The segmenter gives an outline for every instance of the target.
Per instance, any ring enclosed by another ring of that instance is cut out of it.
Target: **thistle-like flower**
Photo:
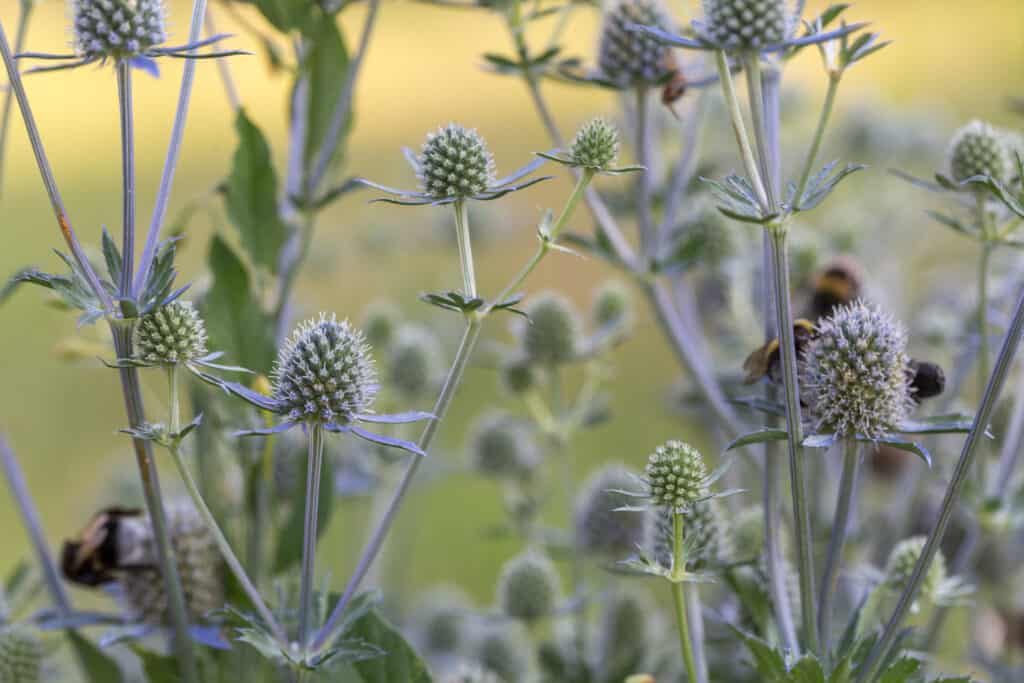
[[[949,170],[954,180],[961,182],[976,176],[988,176],[997,181],[1005,184],[1011,179],[1014,167],[1012,146],[1005,134],[986,122],[973,120],[955,133],[950,144],[948,155]]]
[[[912,407],[911,392],[906,370],[909,360],[906,351],[907,340],[903,327],[878,309],[859,301],[837,309],[833,315],[819,322],[816,337],[804,353],[802,368],[804,396],[809,403],[817,432],[834,434],[838,437],[877,439],[897,428]]]
[[[406,399],[417,399],[432,391],[442,372],[443,354],[440,342],[435,334],[426,328],[411,325],[399,328],[390,351],[389,357],[388,377],[391,385]]]
[[[514,625],[505,623],[486,626],[478,634],[474,648],[475,659],[485,670],[493,673],[504,683],[524,683],[530,680],[533,671],[532,654],[533,649],[528,639],[518,624]]]
[[[650,644],[657,639],[657,623],[651,618],[656,611],[645,593],[637,591],[621,591],[613,594],[603,601],[598,619],[595,650],[597,671],[606,672],[634,671],[643,660]]]
[[[490,201],[550,178],[539,177],[518,183],[546,161],[541,157],[506,177],[495,180],[495,164],[483,138],[474,130],[452,123],[429,133],[419,155],[405,149],[406,157],[419,179],[421,188],[417,191],[404,190],[378,184],[365,179],[359,179],[360,183],[394,196],[376,200],[405,206],[442,205],[470,199]]]
[[[619,337],[623,336],[629,332],[633,324],[634,314],[634,305],[631,291],[623,282],[616,280],[610,280],[602,285],[595,293],[591,307],[591,316],[599,334],[606,333]]]
[[[568,363],[577,357],[582,327],[578,313],[568,299],[556,292],[545,292],[535,297],[526,307],[526,313],[529,321],[524,327],[522,342],[525,354],[532,361],[540,365],[551,366]]]
[[[134,351],[137,359],[155,365],[171,366],[182,363],[200,360],[208,355],[205,324],[192,303],[178,300],[144,315],[137,324],[134,333]]]
[[[668,508],[674,511],[687,511],[696,503],[709,498],[710,478],[702,454],[690,445],[679,441],[671,440],[660,446],[649,457],[644,471],[648,488],[648,496],[654,504]]]
[[[581,126],[577,131],[570,147],[570,156],[575,165],[584,168],[602,170],[612,167],[617,160],[619,148],[619,134],[617,128],[606,120],[599,118],[595,118]]]
[[[942,606],[953,606],[962,600],[974,590],[958,577],[949,575],[942,551],[938,549],[920,585],[920,596],[931,603]],[[908,585],[916,565],[928,540],[925,536],[915,536],[898,542],[893,548],[886,563],[884,585],[894,592],[902,592]]]
[[[496,478],[527,478],[540,462],[540,454],[536,442],[527,428],[506,414],[494,412],[487,414],[480,419],[471,437],[469,451],[472,468],[484,476]]]
[[[454,654],[463,648],[466,639],[465,616],[469,611],[469,602],[465,595],[457,589],[449,587],[442,587],[431,590],[417,610],[415,620],[421,646],[425,652],[432,654]]]
[[[672,23],[660,2],[656,0],[618,0],[605,11],[598,50],[598,65],[601,79],[619,88],[655,85],[667,78],[676,67],[674,58],[669,48],[649,35],[633,30],[632,25],[650,26],[665,31],[672,29]]]
[[[631,506],[631,496],[625,492],[635,485],[635,480],[622,465],[608,465],[593,473],[584,484],[577,498],[575,518],[576,542],[583,551],[610,557],[623,557],[634,551],[643,537],[644,518],[639,512],[621,509]]]
[[[0,681],[7,683],[40,683],[42,676],[42,663],[44,655],[42,642],[32,629],[18,624],[11,624],[0,627]]]
[[[736,50],[754,50],[782,43],[787,39],[796,25],[796,21],[791,0],[703,0],[704,14],[703,28],[706,35],[718,45]]]
[[[395,305],[387,301],[379,301],[371,304],[364,310],[361,326],[368,344],[379,351],[389,348],[394,339],[396,331],[399,327],[401,317],[401,313]]]
[[[510,394],[519,395],[526,393],[536,385],[537,380],[536,371],[528,359],[516,357],[505,361],[500,368],[500,376],[502,385]]]
[[[549,558],[535,551],[528,551],[506,562],[499,579],[497,593],[497,601],[503,613],[507,616],[529,622],[548,616],[555,612],[560,596],[560,582],[557,570]]]

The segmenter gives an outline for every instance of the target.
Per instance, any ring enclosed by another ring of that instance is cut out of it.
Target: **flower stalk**
[[[300,599],[298,629],[298,642],[301,647],[305,647],[310,633],[313,608],[314,578],[321,479],[324,449],[323,436],[323,427],[319,424],[311,424],[308,429],[308,451],[303,540],[300,581]]]
[[[2,194],[3,186],[4,168],[10,124],[10,117],[13,106],[14,94],[10,89],[4,96],[0,121],[0,194]],[[22,0],[19,4],[19,13],[15,36],[14,50],[17,55],[22,52],[32,12],[35,6],[35,2],[31,0]]]
[[[835,513],[833,521],[819,597],[818,614],[819,637],[823,648],[827,651],[830,645],[832,608],[840,564],[853,510],[860,455],[859,444],[848,438],[842,441],[843,465]]]
[[[699,683],[706,683],[706,678],[700,677],[690,631],[689,620],[684,583],[675,576],[671,582],[671,587],[681,650],[687,673],[687,680]],[[683,515],[676,511],[673,515],[673,569],[675,574],[684,573],[686,560],[684,550],[684,526]]]

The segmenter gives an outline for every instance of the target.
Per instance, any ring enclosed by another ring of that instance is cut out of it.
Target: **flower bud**
[[[899,592],[903,591],[908,584],[927,541],[926,536],[916,536],[901,541],[895,545],[890,553],[885,570],[885,584],[894,591]],[[945,560],[940,550],[934,557],[925,576],[920,588],[921,595],[928,599],[935,599],[939,594],[947,578],[947,572]]]
[[[469,601],[461,591],[447,586],[431,590],[417,610],[416,621],[420,635],[421,648],[429,654],[452,654],[457,652],[463,647],[466,635],[464,621],[464,614],[468,609]]]
[[[505,615],[516,619],[531,622],[551,614],[555,611],[560,594],[559,579],[558,572],[549,558],[536,552],[528,551],[506,562],[500,577],[497,590],[498,604]]]
[[[638,512],[618,510],[623,507],[631,505],[634,501],[627,495],[620,492],[635,489],[637,484],[622,465],[609,465],[592,474],[584,484],[576,501],[576,540],[581,550],[620,559],[633,552],[643,536],[643,516]]]
[[[704,30],[713,41],[720,46],[740,50],[756,49],[784,42],[795,22],[790,0],[704,0]]]
[[[401,319],[401,313],[395,305],[387,301],[378,301],[368,305],[364,311],[361,326],[368,344],[379,351],[388,348],[392,342]]]
[[[165,23],[166,13],[162,0],[73,0],[73,30],[75,51],[82,56],[95,59],[121,59],[134,57],[166,40]]]
[[[439,340],[433,332],[425,328],[417,326],[406,326],[398,330],[390,352],[389,375],[390,385],[408,399],[417,399],[432,391],[442,372],[443,354]]]
[[[42,677],[43,645],[36,633],[26,626],[11,624],[0,627],[0,681],[7,683],[40,683]]]
[[[546,292],[537,296],[527,305],[526,310],[529,321],[525,328],[523,339],[523,347],[526,354],[533,362],[544,365],[557,365],[566,363],[576,358],[578,345],[581,335],[581,325],[578,314],[569,301],[561,295],[553,292]]]
[[[191,361],[207,355],[207,336],[204,323],[192,303],[178,300],[157,309],[145,315],[139,320],[134,332],[134,352],[137,359],[150,363],[168,365]]]
[[[1005,184],[1012,176],[1014,167],[1012,147],[1006,135],[986,122],[974,120],[957,131],[954,135],[949,147],[949,170],[955,180],[962,181],[975,176],[986,175]]]
[[[475,658],[484,669],[493,673],[504,683],[525,683],[531,679],[532,671],[532,646],[518,625],[498,624],[483,627],[479,633],[475,647]]]
[[[335,317],[322,314],[319,319],[303,322],[280,350],[273,370],[274,398],[282,404],[284,413],[289,420],[346,424],[370,408],[376,393],[376,373],[370,351],[362,333],[346,321],[338,322]]]
[[[500,369],[502,386],[512,395],[521,395],[532,389],[537,383],[536,371],[527,359],[519,358],[514,358],[503,363]]]
[[[603,21],[599,46],[598,63],[602,77],[622,88],[654,85],[668,76],[675,68],[675,62],[670,49],[648,34],[631,29],[630,24],[652,26],[669,32],[672,28],[672,22],[658,0],[617,0],[605,11]]]
[[[596,325],[600,327],[629,327],[632,322],[634,308],[631,292],[625,284],[617,280],[610,280],[603,284],[596,292],[592,306],[592,316]]]
[[[491,412],[480,419],[473,433],[470,444],[470,459],[473,469],[484,476],[496,478],[508,478],[525,477],[539,464],[540,454],[536,443],[526,427],[516,421],[507,414]]]
[[[595,118],[582,125],[577,131],[570,147],[570,156],[574,165],[585,168],[596,170],[604,170],[614,166],[618,156],[619,144],[619,134],[617,128],[609,122],[600,118]]]
[[[896,427],[912,407],[909,383],[906,371],[909,361],[906,351],[907,340],[903,327],[881,311],[858,301],[851,305],[838,308],[833,315],[818,322],[817,335],[805,352],[802,365],[802,388],[819,432],[833,433],[840,437],[863,435],[869,438],[877,438]]]
[[[649,457],[645,470],[650,497],[654,503],[675,510],[685,509],[708,495],[707,480],[708,474],[704,459],[700,452],[691,446],[679,441],[672,440],[659,447]]]
[[[452,197],[463,198],[474,196],[487,190],[494,182],[494,162],[483,138],[474,130],[453,123],[429,134],[417,159],[419,178],[424,192],[437,199]]]

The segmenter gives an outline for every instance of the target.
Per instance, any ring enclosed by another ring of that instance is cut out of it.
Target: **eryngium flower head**
[[[223,606],[224,591],[221,558],[208,527],[190,502],[183,501],[167,506],[166,511],[168,529],[188,612],[193,620],[201,620],[210,612]],[[167,624],[169,617],[165,584],[158,569],[143,569],[124,573],[118,578],[127,608],[134,618],[149,624]],[[151,535],[144,542],[152,546],[142,554],[156,558],[155,539]],[[151,533],[150,521],[146,519],[145,523]]]
[[[388,373],[389,385],[395,389],[408,399],[416,399],[431,391],[442,372],[443,354],[440,343],[436,335],[429,330],[418,326],[406,326],[399,329],[390,350]]]
[[[1008,182],[1013,172],[1013,160],[1012,147],[1006,135],[986,122],[975,120],[955,132],[949,148],[949,170],[955,180],[962,181],[975,176],[986,175],[1002,183]]]
[[[420,644],[424,651],[431,654],[452,654],[457,652],[463,647],[466,635],[465,624],[465,616],[469,610],[469,601],[463,593],[455,588],[441,587],[430,591],[416,612],[416,621]]]
[[[598,65],[602,77],[622,88],[655,84],[664,79],[675,67],[671,50],[649,35],[629,28],[631,24],[650,26],[668,31],[672,29],[672,23],[658,0],[617,0],[605,11],[598,51]]]
[[[787,38],[794,23],[791,0],[703,0],[704,14],[703,29],[716,45],[738,50],[756,49],[784,42]]]
[[[629,327],[632,321],[633,313],[633,304],[631,292],[625,284],[617,280],[612,280],[603,284],[595,294],[591,310],[594,322],[599,327]]]
[[[858,301],[850,305],[838,308],[833,315],[818,322],[818,335],[805,352],[802,365],[804,396],[810,406],[817,431],[833,433],[840,437],[859,435],[874,439],[893,429],[906,415],[912,404],[906,370],[909,360],[906,351],[907,340],[903,327],[878,309]]]
[[[576,357],[581,333],[581,325],[578,314],[568,299],[554,292],[545,292],[532,299],[526,307],[526,313],[529,320],[524,330],[523,339],[523,348],[528,358],[536,363],[544,365],[555,365],[567,363]]]
[[[529,622],[551,615],[555,611],[560,594],[558,571],[549,558],[536,552],[528,551],[506,562],[499,579],[497,591],[497,601],[503,613],[507,616]]]
[[[340,322],[333,316],[320,315],[319,319],[302,322],[280,351],[273,371],[274,398],[282,407],[282,411],[290,421],[300,421],[347,424],[370,407],[377,391],[375,367],[363,335],[346,320]]]
[[[650,497],[655,504],[675,510],[684,510],[708,496],[708,473],[702,454],[690,445],[679,441],[672,440],[659,447],[649,456],[645,471]]]
[[[0,627],[0,681],[7,683],[40,683],[42,674],[43,645],[36,633],[27,627],[15,624]]]
[[[891,551],[885,569],[885,584],[894,591],[899,592],[903,591],[909,582],[927,540],[926,536],[916,536],[898,542]],[[920,588],[921,595],[928,599],[933,599],[938,596],[947,580],[947,571],[944,557],[941,550],[936,553]]]
[[[527,359],[517,357],[508,360],[501,365],[500,373],[502,386],[511,394],[520,395],[532,389],[537,383],[536,370]]]
[[[452,197],[465,198],[484,193],[495,181],[494,162],[483,138],[474,130],[453,123],[429,134],[417,159],[418,174],[424,193],[438,199]]]
[[[77,53],[84,57],[96,59],[112,58],[116,59],[131,58],[150,48],[158,45],[166,40],[165,23],[165,11],[162,0],[73,0],[73,22],[74,46]]]
[[[588,169],[601,170],[614,166],[618,156],[619,146],[619,134],[617,128],[606,120],[599,118],[595,118],[581,126],[577,131],[570,147],[570,156],[574,165]]]
[[[579,547],[587,552],[621,558],[633,552],[643,536],[643,517],[639,512],[619,510],[634,503],[630,495],[621,492],[635,488],[636,483],[625,468],[619,465],[609,465],[592,474],[583,486],[576,503],[576,537]]]
[[[480,419],[471,437],[469,451],[472,468],[484,476],[499,478],[527,477],[540,461],[540,455],[536,442],[526,427],[510,416],[502,413],[494,412],[486,415]]]
[[[191,302],[175,301],[143,316],[136,326],[134,334],[134,353],[139,360],[149,363],[164,365],[172,365],[197,359],[207,355],[207,336],[204,322]]]
[[[462,664],[452,673],[444,679],[444,683],[504,683],[504,681],[492,672],[481,667],[466,664]]]
[[[598,619],[595,652],[597,656],[596,670],[604,672],[636,671],[641,664],[648,649],[648,644],[657,641],[658,626],[651,616],[657,613],[646,593],[632,590],[616,592],[603,601]]]
[[[373,348],[379,351],[388,348],[393,340],[401,318],[401,313],[395,305],[387,301],[379,301],[371,304],[364,310],[361,326],[367,341]]]
[[[507,623],[483,626],[480,630],[474,648],[475,658],[484,669],[493,673],[504,683],[524,683],[531,679],[533,648],[530,642],[519,625]]]

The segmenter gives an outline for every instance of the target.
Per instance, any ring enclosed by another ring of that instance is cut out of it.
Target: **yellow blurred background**
[[[345,171],[408,188],[415,181],[399,153],[402,146],[417,146],[427,130],[452,119],[478,128],[494,150],[500,171],[512,170],[549,145],[519,81],[483,71],[482,52],[510,52],[508,36],[499,20],[485,11],[444,9],[405,1],[386,0],[358,88],[355,125]],[[55,352],[76,332],[72,317],[44,307],[40,291],[24,289],[0,310],[0,425],[21,458],[52,542],[74,533],[104,498],[104,481],[135,468],[118,429],[125,421],[114,374],[93,361],[66,362]],[[849,12],[852,19],[869,19],[894,45],[851,71],[840,97],[841,108],[865,98],[881,107],[911,106],[949,121],[950,130],[967,117],[987,116],[997,123],[1013,123],[1005,99],[1024,92],[1024,6],[1017,0],[862,0]],[[357,319],[365,303],[386,295],[419,317],[441,315],[414,301],[418,292],[456,286],[453,252],[423,239],[446,218],[438,211],[366,206],[364,193],[346,197],[320,221],[314,255],[301,283],[301,314],[326,308]],[[101,225],[116,229],[121,218],[116,88],[111,68],[90,68],[26,78],[28,92],[71,217],[83,241],[97,241]],[[618,374],[612,385],[618,422],[587,435],[574,447],[585,469],[608,458],[638,462],[652,445],[668,437],[703,438],[661,407],[678,368],[644,313],[639,333],[618,355]],[[500,543],[466,561],[452,560],[478,541],[482,525],[499,514],[498,493],[489,485],[458,478],[443,489],[424,489],[404,516],[407,538],[417,538],[416,583],[456,579],[485,594],[502,559]],[[49,248],[61,246],[19,117],[14,114],[0,200],[0,278],[26,265],[56,267]],[[227,173],[234,144],[231,114],[213,62],[202,62],[198,76],[170,213],[210,191]],[[161,79],[140,75],[136,80],[140,217],[148,217],[164,156],[178,89],[180,62],[164,60]],[[485,291],[494,291],[527,256],[540,210],[559,203],[569,187],[564,179],[487,208],[485,215],[515,236],[503,250],[483,250],[478,268]],[[285,80],[273,76],[261,56],[232,58],[230,65],[247,109],[271,140],[279,163],[284,162]],[[561,257],[548,260],[528,285],[532,291],[552,285],[585,303],[593,284],[609,274],[604,264]],[[614,108],[613,95],[569,86],[547,85],[556,118],[566,135],[584,118]],[[70,39],[64,3],[42,0],[33,19],[27,50],[65,52]],[[362,538],[361,511],[342,511],[331,532],[325,566],[338,582],[348,565],[344,545]],[[9,497],[0,493],[0,573],[28,554],[28,547]],[[580,11],[567,37],[572,53],[590,57],[595,43],[596,12]],[[819,60],[809,49],[789,73],[816,103],[823,90]],[[461,400],[442,435],[448,457],[457,462],[465,422],[480,401]],[[181,266],[183,280],[201,276],[204,238],[186,241]],[[190,2],[170,2],[172,42],[185,42]],[[464,393],[486,400],[494,388],[494,375],[478,369]],[[217,208],[197,216],[194,235],[227,228]],[[392,252],[372,248],[375,225],[408,247]],[[345,10],[342,21],[350,44],[361,26],[363,8]],[[16,22],[17,2],[1,1],[0,20],[10,36]],[[156,377],[146,398],[154,412],[164,409]],[[222,31],[236,31],[218,2],[211,5]],[[228,43],[260,52],[244,33]],[[694,8],[671,5],[681,18]],[[809,1],[808,15],[828,4]],[[466,505],[479,506],[478,514],[465,515]]]

